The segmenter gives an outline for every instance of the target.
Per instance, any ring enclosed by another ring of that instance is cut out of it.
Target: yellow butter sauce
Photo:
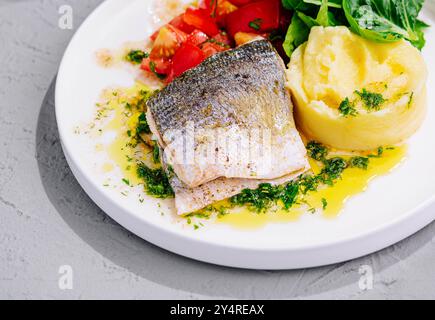
[[[309,193],[304,199],[304,203],[296,205],[287,211],[282,209],[276,211],[272,210],[266,213],[257,213],[245,208],[231,209],[229,213],[220,217],[216,222],[227,225],[240,229],[254,229],[263,227],[268,224],[273,223],[285,223],[297,221],[301,215],[315,212],[322,212],[323,216],[327,218],[336,218],[344,208],[346,203],[351,197],[359,194],[365,191],[373,179],[379,176],[388,174],[404,161],[407,150],[406,145],[392,149],[386,149],[381,158],[370,158],[370,163],[368,169],[364,170],[356,168],[350,168],[345,170],[342,175],[342,179],[338,180],[332,187],[324,187],[315,192]],[[316,162],[311,161],[314,173],[318,173],[320,169]],[[324,205],[323,199],[327,200],[327,206],[323,209]]]
[[[104,147],[104,149],[113,163],[105,163],[101,170],[106,173],[111,172],[115,166],[119,167],[122,172],[125,182],[132,186],[138,185],[143,183],[137,174],[137,162],[151,162],[149,158],[152,151],[143,143],[132,145],[132,136],[134,136],[137,127],[139,115],[144,111],[140,110],[128,110],[125,103],[135,104],[138,94],[142,90],[149,91],[150,89],[138,81],[133,87],[126,89],[106,90],[103,94],[101,106],[99,112],[100,115],[106,116],[110,119],[100,130],[103,132],[114,132],[115,136],[112,142]]]
[[[121,170],[123,174],[125,181],[128,181],[130,185],[138,185],[143,182],[139,178],[137,174],[137,166],[136,161],[132,161],[131,159],[135,159],[136,157],[134,149],[126,146],[126,141],[128,141],[128,136],[123,134],[118,134],[116,138],[108,148],[107,151],[111,160],[115,162],[116,164]]]
[[[298,206],[287,211],[283,209],[276,208],[264,213],[258,213],[245,207],[233,209],[229,209],[227,214],[219,217],[216,221],[219,224],[229,225],[238,229],[247,229],[245,230],[257,229],[271,223],[285,223],[297,221],[301,216],[307,212],[306,207]]]

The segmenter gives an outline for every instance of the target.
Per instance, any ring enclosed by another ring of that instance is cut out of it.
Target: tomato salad
[[[243,44],[259,36],[267,38],[272,42],[283,57],[288,59],[282,49],[282,44],[290,22],[280,0],[201,0],[198,7],[190,7],[182,14],[178,16],[155,32],[151,37],[152,49],[150,54],[132,50],[127,58],[128,60],[141,64],[141,69],[153,74],[166,83],[170,83],[175,78],[204,61],[207,58],[215,54]]]

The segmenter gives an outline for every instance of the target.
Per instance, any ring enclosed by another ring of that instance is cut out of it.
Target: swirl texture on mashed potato
[[[354,34],[347,27],[313,27],[308,42],[299,47],[293,54],[289,66],[287,84],[292,93],[295,104],[296,120],[300,130],[309,138],[338,149],[351,150],[371,150],[380,146],[395,145],[409,138],[421,125],[426,115],[426,92],[427,68],[421,53],[404,39],[394,43],[379,43],[366,40]]]

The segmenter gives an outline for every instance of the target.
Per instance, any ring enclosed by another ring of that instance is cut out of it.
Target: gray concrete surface
[[[112,299],[158,299],[261,298],[356,299],[435,298],[435,223],[405,241],[374,255],[343,264],[308,270],[275,272],[238,270],[213,266],[185,259],[160,249],[136,237],[118,225],[98,209],[79,186],[70,171],[62,153],[54,117],[53,94],[57,69],[63,52],[74,31],[58,29],[58,10],[61,5],[70,4],[74,10],[74,25],[75,29],[101,0],[0,0],[0,299],[91,299],[95,298]],[[370,266],[375,274],[373,290],[363,290],[359,287],[360,269],[363,265]],[[59,286],[59,268],[64,265],[71,266],[73,273],[73,290],[61,290]]]

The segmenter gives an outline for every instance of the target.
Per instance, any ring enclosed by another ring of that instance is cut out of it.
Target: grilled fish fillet
[[[221,177],[266,180],[279,178],[306,166],[306,156],[302,143],[295,131],[290,94],[285,87],[286,80],[284,63],[270,43],[265,40],[257,40],[233,50],[214,55],[195,68],[186,72],[148,101],[149,121],[153,122],[161,144],[178,178],[189,187],[193,188]]]
[[[284,63],[270,43],[265,40],[256,40],[233,50],[214,55],[195,68],[186,72],[161,91],[148,100],[147,120],[153,133],[157,136],[160,146],[164,151],[164,163],[171,168],[174,177],[170,179],[176,195],[178,213],[183,214],[200,209],[212,203],[232,196],[247,188],[255,188],[261,183],[267,182],[279,184],[289,181],[305,171],[309,167],[305,148],[295,126],[293,116],[293,108],[290,95],[285,86],[286,80]]]

